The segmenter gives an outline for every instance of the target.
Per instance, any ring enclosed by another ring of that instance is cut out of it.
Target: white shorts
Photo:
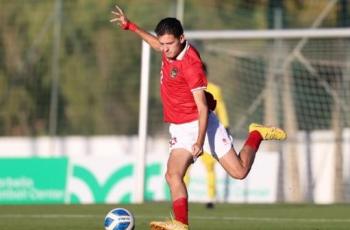
[[[212,156],[217,159],[221,158],[224,155],[232,148],[232,138],[228,134],[225,128],[218,120],[216,116],[213,112],[210,112],[208,118],[208,123],[207,132],[203,148],[204,152],[211,153]],[[181,124],[170,124],[169,130],[171,137],[170,142],[169,140],[170,151],[174,149],[181,148],[188,150],[190,152],[192,152],[192,145],[196,142],[198,135],[198,120],[190,122]]]

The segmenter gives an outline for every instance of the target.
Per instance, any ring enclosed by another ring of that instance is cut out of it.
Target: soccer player
[[[132,31],[145,41],[154,49],[162,53],[162,63],[160,77],[160,91],[163,107],[164,122],[169,123],[170,141],[170,150],[165,177],[170,189],[171,194],[173,214],[175,219],[170,221],[154,221],[150,223],[151,229],[156,230],[185,230],[189,228],[188,213],[188,194],[183,178],[189,166],[203,153],[203,149],[211,153],[231,177],[243,180],[249,172],[254,161],[256,152],[262,140],[282,140],[286,138],[286,134],[282,129],[260,125],[254,123],[249,126],[249,134],[241,151],[237,154],[224,127],[218,120],[216,116],[209,108],[213,108],[207,100],[205,92],[207,81],[199,54],[193,46],[186,41],[182,25],[176,18],[164,18],[156,26],[154,35],[144,30],[128,19],[122,10],[117,6],[113,12],[113,18],[109,21],[116,22],[125,30]]]

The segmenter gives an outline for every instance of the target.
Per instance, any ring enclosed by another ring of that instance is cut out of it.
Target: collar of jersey
[[[186,44],[185,47],[179,54],[176,58],[176,60],[182,60],[185,54],[189,47],[189,44],[186,40]]]

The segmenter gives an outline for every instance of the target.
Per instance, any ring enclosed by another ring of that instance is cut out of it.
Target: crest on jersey
[[[173,78],[176,78],[178,73],[178,69],[175,67],[173,67],[170,72],[170,76]]]

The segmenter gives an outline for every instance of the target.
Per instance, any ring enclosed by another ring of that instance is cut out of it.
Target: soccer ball
[[[131,212],[123,208],[116,208],[110,211],[109,211],[105,218],[104,222],[104,226],[106,230],[133,230],[134,228],[134,218]]]

